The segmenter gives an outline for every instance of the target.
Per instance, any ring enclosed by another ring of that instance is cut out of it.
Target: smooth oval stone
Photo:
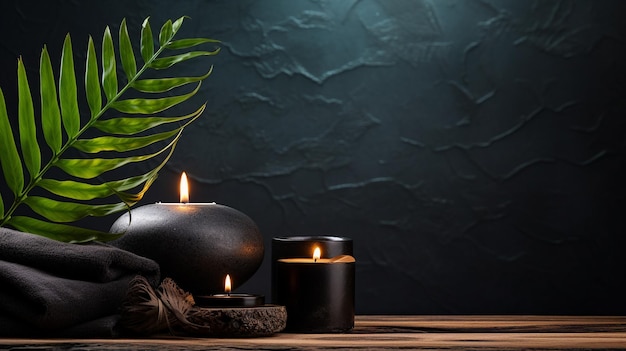
[[[197,204],[157,203],[131,209],[130,224],[128,212],[119,217],[109,231],[113,233],[126,232],[123,236],[109,244],[154,260],[160,265],[162,278],[170,277],[184,289],[196,294],[205,294],[220,293],[224,291],[224,279],[227,273],[231,276],[233,289],[247,281],[261,265],[264,254],[263,238],[257,226],[251,218],[239,211],[224,205],[214,204]]]

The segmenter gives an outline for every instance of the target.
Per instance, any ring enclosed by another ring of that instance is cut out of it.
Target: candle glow
[[[225,280],[225,293],[229,295],[230,295],[231,291],[231,279],[229,274],[227,274]]]
[[[181,176],[180,185],[180,202],[183,203],[188,203],[189,201],[189,188],[188,183],[187,176],[185,172],[183,172]]]
[[[321,257],[321,251],[319,247],[315,247],[313,254],[313,258],[314,262],[317,262]]]

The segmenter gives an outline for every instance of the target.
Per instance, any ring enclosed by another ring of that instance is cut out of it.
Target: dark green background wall
[[[625,314],[626,305],[622,288],[626,282],[626,230],[623,205],[626,193],[626,27],[622,24],[626,6],[624,1],[491,1],[429,0],[97,1],[3,0],[0,7],[0,82],[11,109],[15,109],[15,70],[17,57],[22,54],[31,75],[36,76],[40,49],[45,42],[56,59],[66,31],[72,33],[76,50],[84,50],[88,32],[99,40],[106,24],[116,31],[124,16],[135,40],[142,21],[148,15],[156,28],[166,19],[190,15],[183,29],[185,36],[207,36],[223,40],[222,52],[212,60],[216,69],[194,101],[209,103],[203,118],[187,129],[177,151],[143,202],[177,202],[177,178],[184,169],[192,178],[192,202],[218,202],[241,210],[257,221],[266,241],[266,261],[255,277],[239,290],[269,294],[269,249],[272,236],[325,234],[353,237],[357,261],[357,313],[508,313]],[[92,222],[106,230],[115,218]],[[201,73],[205,67],[189,66],[189,73]]]

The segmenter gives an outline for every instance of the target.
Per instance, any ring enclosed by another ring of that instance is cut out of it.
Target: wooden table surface
[[[468,350],[577,349],[626,349],[626,317],[606,316],[357,316],[354,332],[343,334],[300,334],[280,333],[270,337],[225,339],[215,338],[172,337],[168,336],[157,338],[132,339],[0,339],[0,350],[156,350],[342,350],[429,349]]]

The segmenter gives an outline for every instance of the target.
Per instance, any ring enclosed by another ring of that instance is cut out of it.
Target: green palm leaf
[[[128,80],[131,80],[135,76],[136,72],[136,63],[130,38],[127,28],[125,18],[121,24],[119,34],[120,56],[123,68]]]
[[[93,126],[103,132],[113,134],[132,135],[163,125],[171,123],[181,123],[187,120],[194,121],[204,110],[207,104],[203,104],[198,110],[188,115],[177,117],[126,117],[112,118],[104,120],[94,121]]]
[[[37,142],[33,102],[23,62],[20,57],[18,61],[18,94],[19,102],[18,109],[19,131],[22,153],[25,165],[31,176],[31,182],[35,181],[40,170],[41,162],[40,148]]]
[[[59,92],[62,92],[59,97],[63,125],[67,134],[68,138],[74,138],[80,130],[80,118],[75,74],[73,56],[71,39],[69,34],[65,37],[61,62],[59,82]]]
[[[15,197],[17,198],[22,190],[24,185],[24,178],[22,166],[9,121],[4,96],[0,88],[0,148],[3,152],[0,152],[0,164],[5,175],[7,185],[12,190]]]
[[[41,55],[40,64],[40,91],[41,99],[42,121],[42,128],[45,139],[54,154],[60,152],[62,141],[60,109],[57,102],[57,96],[53,71],[49,56],[45,45]]]
[[[206,74],[199,76],[144,77],[150,71],[164,73],[179,63],[217,54],[220,50],[180,52],[206,43],[218,43],[217,39],[193,38],[174,39],[186,17],[182,17],[174,21],[169,20],[161,27],[156,46],[148,17],[144,20],[139,38],[139,51],[144,62],[138,65],[125,19],[120,24],[117,47],[109,27],[104,30],[99,58],[94,39],[90,36],[88,40],[84,76],[85,96],[79,98],[71,36],[65,36],[57,80],[55,76],[52,61],[45,45],[41,53],[39,78],[40,116],[36,116],[32,92],[25,67],[20,57],[17,67],[18,87],[18,124],[16,133],[8,115],[4,96],[0,88],[0,174],[13,194],[12,198],[0,197],[0,226],[9,226],[21,230],[68,242],[84,242],[94,240],[111,240],[120,236],[69,224],[88,216],[104,216],[126,210],[141,199],[171,156],[185,127],[198,118],[207,106],[203,104],[192,112],[181,116],[160,116],[156,114],[186,102],[198,92],[202,82],[209,77],[213,68],[210,64]],[[127,174],[133,170],[125,168],[130,164],[155,160],[149,170],[123,178],[114,170],[124,168]],[[89,115],[81,119],[78,100],[86,100]],[[52,168],[61,170],[68,179],[53,179],[49,174]],[[87,155],[79,159],[67,152],[74,149]],[[23,207],[29,208],[32,215],[24,215],[20,212]],[[124,75],[117,75],[119,66]],[[42,144],[48,151],[42,154]]]
[[[212,72],[212,67],[205,75],[194,77],[178,77],[170,78],[150,79],[138,80],[133,83],[132,87],[137,90],[144,92],[159,93],[168,91],[181,86],[187,85],[187,84],[201,81],[207,78]]]
[[[11,221],[11,226],[18,230],[34,233],[56,240],[72,243],[82,243],[96,240],[103,241],[113,240],[118,238],[124,233],[115,234],[111,234],[89,229],[82,228],[75,226],[46,221],[40,220],[35,218],[23,216],[14,216]]]

